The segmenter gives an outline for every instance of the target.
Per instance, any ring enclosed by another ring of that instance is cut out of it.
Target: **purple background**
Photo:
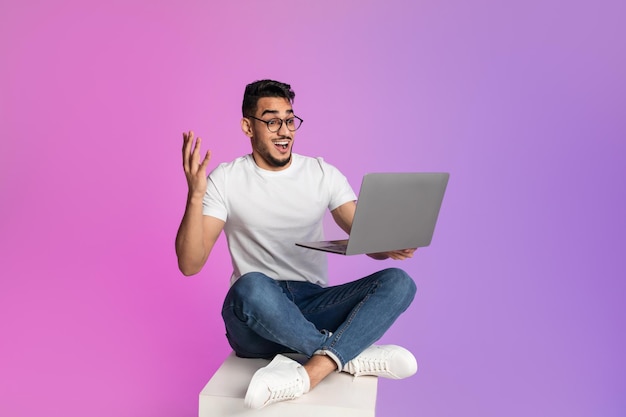
[[[377,409],[380,416],[623,416],[626,411],[626,287],[624,255],[626,227],[626,56],[623,1],[395,1],[237,2],[116,0],[106,2],[1,0],[0,9],[0,416],[70,416],[162,417],[196,416],[198,393],[229,352],[219,312],[231,269],[223,237],[200,276],[185,279],[177,270],[173,243],[187,192],[180,159],[181,131],[193,128],[213,151],[212,166],[250,151],[248,140],[238,129],[244,84],[265,76],[290,82],[296,91],[295,109],[305,120],[294,147],[299,153],[323,157],[343,170],[356,189],[363,174],[372,171],[450,171],[451,179],[433,244],[405,263],[378,262],[362,257],[331,257],[331,274],[336,284],[393,264],[405,268],[419,284],[416,301],[382,340],[411,348],[421,365],[417,375],[405,381],[380,380]],[[337,228],[329,228],[328,237],[341,236]]]

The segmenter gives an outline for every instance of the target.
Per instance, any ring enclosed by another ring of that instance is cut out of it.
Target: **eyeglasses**
[[[289,131],[296,131],[302,124],[303,120],[297,116],[290,117],[284,120],[279,118],[273,118],[269,120],[265,120],[257,118],[253,116],[246,116],[248,117],[257,120],[266,124],[269,131],[273,133],[278,132],[282,127],[284,122]]]

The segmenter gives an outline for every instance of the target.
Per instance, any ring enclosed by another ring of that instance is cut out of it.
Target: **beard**
[[[291,151],[287,156],[286,158],[282,159],[278,159],[269,154],[263,156],[267,163],[274,167],[278,167],[277,168],[286,166],[290,161],[291,159]]]
[[[270,166],[276,168],[280,168],[284,167],[290,163],[292,154],[292,147],[288,154],[284,158],[280,159],[275,157],[271,154],[271,150],[264,144],[260,142],[257,142],[256,150],[263,160]]]

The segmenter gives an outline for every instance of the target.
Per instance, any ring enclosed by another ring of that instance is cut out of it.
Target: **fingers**
[[[182,148],[183,166],[186,174],[190,172],[190,163],[189,158],[191,150],[191,146],[193,141],[193,136],[194,134],[192,130],[187,133],[183,132],[183,146]]]
[[[414,248],[410,248],[412,249],[407,249],[388,252],[388,256],[392,259],[397,260],[404,260],[412,258],[414,253],[417,250]]]
[[[200,162],[199,163],[200,157],[201,139],[202,138],[198,137],[195,142],[192,153],[190,159],[190,163],[191,173],[194,174],[197,172],[197,168]]]
[[[211,152],[209,149],[206,153],[204,158],[200,166],[200,170],[204,173],[206,173],[206,169],[211,158]]]
[[[183,165],[185,169],[185,172],[192,173],[198,165],[200,160],[201,138],[199,137],[194,141],[194,134],[193,130],[188,132],[183,132],[183,146],[182,151],[183,161]]]
[[[204,158],[200,162],[200,153],[202,141],[200,137],[196,138],[194,144],[194,134],[193,130],[188,132],[183,132],[183,146],[182,150],[183,156],[183,166],[188,179],[199,176],[205,177],[207,168],[211,158],[211,154],[210,150],[206,152]]]

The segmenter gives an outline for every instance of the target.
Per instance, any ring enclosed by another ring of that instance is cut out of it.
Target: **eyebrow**
[[[275,115],[278,115],[279,111],[277,110],[264,110],[261,115],[261,117],[268,113]],[[288,114],[294,114],[293,109],[286,110]]]

